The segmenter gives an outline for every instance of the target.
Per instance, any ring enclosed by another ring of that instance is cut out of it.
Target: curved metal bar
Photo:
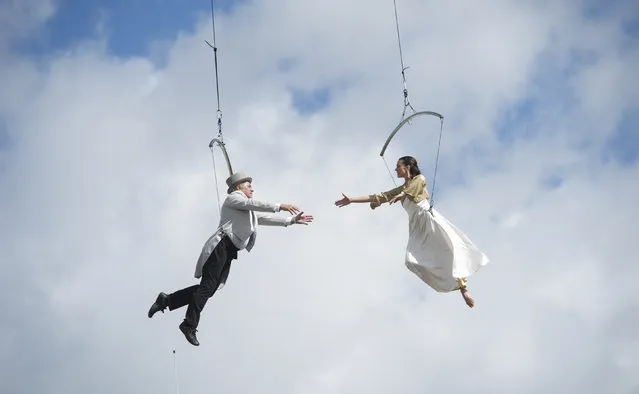
[[[399,130],[402,126],[413,118],[422,115],[427,115],[436,116],[442,120],[445,118],[440,114],[435,112],[429,111],[421,111],[413,114],[401,121],[390,134],[385,143],[379,156],[383,156],[391,140],[394,136]]]
[[[212,150],[214,144],[217,144],[220,148],[225,158],[227,165],[229,173],[229,176],[233,175],[233,172],[229,157],[225,147],[225,144],[221,139],[215,138],[209,143],[209,148]]]

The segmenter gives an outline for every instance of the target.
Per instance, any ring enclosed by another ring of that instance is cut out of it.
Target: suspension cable
[[[403,55],[397,8],[397,1],[393,0],[397,36],[399,53],[402,79],[403,86],[404,106],[399,127],[405,122],[410,123],[410,118],[418,114],[413,107],[409,99],[406,75],[405,71],[410,67],[405,67]],[[433,177],[433,184],[431,192],[429,212],[432,214],[432,210],[434,205],[434,198],[437,174],[443,128],[443,124],[444,120],[440,114],[440,127],[439,138],[437,148],[437,152]],[[381,155],[384,162],[394,184],[397,185],[390,169],[383,154],[384,150],[383,149]],[[413,115],[408,117],[408,119],[405,118],[406,114],[406,108],[408,107],[413,111]]]
[[[217,113],[218,125],[218,137],[223,143],[222,126],[222,112],[220,106],[219,80],[218,70],[217,49],[216,43],[215,20],[214,10],[215,8],[215,0],[211,0],[211,16],[212,24],[213,40],[213,44],[212,44],[205,40],[208,45],[213,49],[214,53],[215,78],[216,84]]]
[[[434,173],[433,180],[433,184],[431,192],[430,201],[430,205],[429,210],[432,214],[432,211],[434,204],[435,187],[436,183],[438,164],[440,152],[442,134],[443,130],[443,124],[444,120],[442,117],[440,120],[440,130],[436,156]]]
[[[402,120],[405,115],[406,108],[409,107],[415,112],[416,112],[410,103],[408,95],[407,81],[406,80],[405,70],[409,68],[404,66],[403,53],[401,43],[401,39],[399,25],[397,9],[396,0],[394,0],[394,9],[398,42],[401,70],[403,85],[404,106],[402,114]]]
[[[213,149],[215,144],[218,144],[224,154],[230,173],[229,175],[232,175],[232,170],[223,139],[222,126],[222,113],[220,105],[219,77],[218,68],[216,37],[215,20],[215,0],[211,0],[211,15],[213,39],[213,44],[206,40],[207,45],[213,49],[214,53],[214,60],[215,80],[216,90],[217,112],[218,135],[208,144],[212,155],[215,184],[218,206],[218,210],[221,211],[221,206],[217,173],[215,159],[215,155]]]

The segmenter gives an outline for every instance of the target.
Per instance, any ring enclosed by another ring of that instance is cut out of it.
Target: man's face
[[[238,185],[237,189],[244,193],[247,198],[252,198],[254,190],[253,190],[251,182],[246,181],[248,182],[243,182],[242,184]]]

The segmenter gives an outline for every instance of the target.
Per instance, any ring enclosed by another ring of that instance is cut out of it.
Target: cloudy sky
[[[477,306],[467,309],[459,293],[437,294],[406,269],[403,262],[408,218],[399,204],[371,211],[365,204],[338,209],[332,204],[343,193],[357,195],[388,190],[394,183],[378,153],[404,108],[393,1],[218,1],[215,15],[224,137],[235,169],[253,175],[257,199],[295,203],[317,219],[310,227],[262,228],[256,247],[233,264],[228,284],[208,302],[198,331],[201,347],[190,346],[178,329],[184,309],[147,318],[146,312],[159,291],[170,292],[195,283],[193,272],[202,244],[217,227],[218,205],[210,140],[217,135],[213,54],[204,41],[213,39],[209,1],[0,0],[0,392],[13,394],[138,393],[318,394],[457,393],[639,393],[639,305],[637,244],[639,209],[639,7],[635,0],[595,1],[396,1],[410,98],[415,109],[436,111],[446,116],[435,194],[436,208],[466,233],[492,261],[468,281]],[[385,155],[390,167],[400,155],[415,155],[432,186],[439,120],[425,117],[402,129]],[[214,152],[221,198],[226,173],[220,152]]]

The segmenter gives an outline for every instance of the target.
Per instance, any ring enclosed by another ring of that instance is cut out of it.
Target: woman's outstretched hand
[[[339,207],[342,207],[348,205],[352,202],[350,198],[349,197],[342,193],[343,198],[339,200],[335,201],[335,205]]]

